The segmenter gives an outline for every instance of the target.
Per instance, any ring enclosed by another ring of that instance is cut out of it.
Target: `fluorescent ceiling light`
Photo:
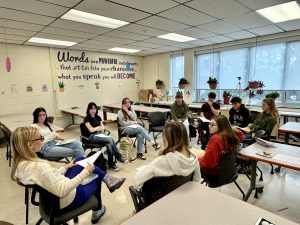
[[[298,19],[300,18],[300,8],[296,1],[291,1],[293,2],[290,2],[273,6],[257,10],[255,11],[258,13],[274,23],[277,23],[291,20]]]
[[[141,51],[142,50],[131,49],[123,48],[115,47],[107,50],[111,51],[122,52],[129,53],[133,53]]]
[[[196,38],[194,38],[178,34],[174,33],[171,33],[167,34],[158,36],[158,38],[166,39],[179,42],[186,42],[194,40],[196,40]]]
[[[129,24],[129,22],[127,22],[111,18],[102,16],[73,9],[72,9],[69,11],[60,18],[64,19],[79,22],[104,27],[115,29],[123,26]]]
[[[51,39],[39,38],[33,37],[29,39],[28,42],[37,43],[53,45],[70,46],[72,46],[78,43],[74,42],[64,41]]]

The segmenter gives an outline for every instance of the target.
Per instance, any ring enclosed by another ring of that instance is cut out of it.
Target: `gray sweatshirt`
[[[134,110],[131,107],[131,112],[130,110],[127,117],[127,121],[126,118],[126,117],[121,109],[120,111],[119,109],[118,114],[118,121],[121,127],[125,127],[124,128],[130,125],[131,125],[132,120],[133,121],[137,121],[137,116]]]

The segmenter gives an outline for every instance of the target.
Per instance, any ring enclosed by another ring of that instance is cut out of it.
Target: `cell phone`
[[[263,218],[259,218],[256,223],[255,225],[277,225]]]
[[[267,155],[261,152],[257,152],[256,154],[260,156],[262,156],[268,158],[272,158],[272,155]]]

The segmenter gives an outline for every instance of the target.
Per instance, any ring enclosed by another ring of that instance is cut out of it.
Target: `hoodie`
[[[197,156],[194,153],[190,152],[190,157],[188,158],[176,150],[175,152],[170,152],[165,155],[160,156],[155,159],[147,165],[145,165],[137,169],[137,173],[135,175],[133,179],[133,185],[135,189],[140,190],[145,182],[149,180],[154,177],[166,177],[176,175],[183,176],[187,176],[193,172],[194,172],[193,180],[199,182],[200,182],[200,170]]]

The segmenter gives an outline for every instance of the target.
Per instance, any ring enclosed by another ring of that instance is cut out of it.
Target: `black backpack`
[[[94,163],[94,165],[98,167],[104,171],[106,172],[107,170],[107,159],[102,155],[104,154],[100,154],[100,155],[96,160]],[[86,156],[87,158],[95,154],[96,153],[95,151],[92,151]]]

